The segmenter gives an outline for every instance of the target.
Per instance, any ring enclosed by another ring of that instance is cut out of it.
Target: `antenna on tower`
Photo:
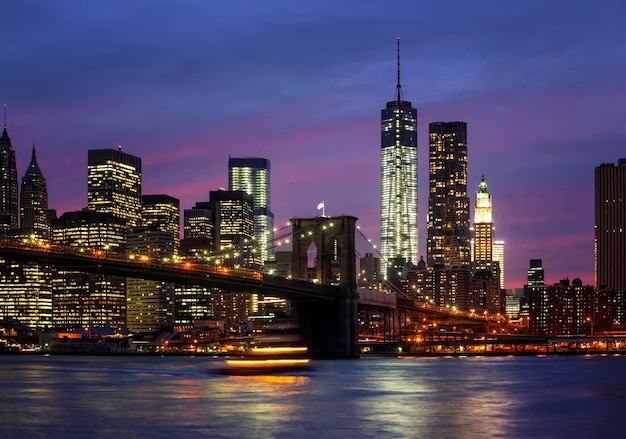
[[[398,35],[397,40],[397,100],[399,103],[402,99],[401,98],[401,94],[400,73],[400,38]]]
[[[4,127],[6,130],[7,125],[6,121],[7,111],[7,105],[6,103],[2,106],[4,106]]]

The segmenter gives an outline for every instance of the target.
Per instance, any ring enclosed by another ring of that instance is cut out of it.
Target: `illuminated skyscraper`
[[[418,261],[417,190],[417,110],[411,106],[411,102],[403,100],[400,82],[400,56],[398,39],[397,83],[395,100],[388,102],[385,109],[381,110],[381,228],[380,232],[381,246],[381,271],[385,279],[389,278],[389,270],[394,266],[394,260],[400,258],[404,264],[411,262],[415,265]]]
[[[140,225],[142,208],[141,197],[141,159],[121,151],[121,146],[116,149],[100,149],[88,151],[88,208],[94,211],[111,213],[125,220],[127,227],[135,227]]]
[[[19,216],[18,203],[18,184],[16,162],[15,152],[12,147],[10,138],[7,133],[6,124],[6,109],[5,112],[5,122],[3,132],[0,138],[0,234],[6,234],[9,230],[18,228],[18,220]]]
[[[273,239],[274,217],[270,207],[270,163],[268,159],[262,158],[235,158],[229,157],[229,190],[233,191],[240,190],[244,191],[253,197],[254,209],[254,235],[262,262],[274,260],[274,248]]]
[[[164,194],[156,195],[142,195],[142,226],[171,233],[173,241],[173,254],[177,254],[180,244],[180,203],[178,199]]]
[[[617,291],[626,291],[626,157],[618,160],[617,166],[611,163],[601,165],[595,168],[595,278],[594,283],[597,290],[607,289]]]
[[[46,180],[43,176],[36,159],[36,154],[34,145],[33,144],[31,161],[25,174],[22,178],[20,196],[20,214],[21,218],[20,227],[23,234],[30,235],[34,235],[40,238],[50,239],[50,224],[48,218],[48,197]]]
[[[215,216],[214,222],[216,229],[215,237],[216,241],[215,251],[223,258],[224,263],[250,268],[258,265],[259,259],[255,253],[254,240],[253,205],[252,196],[243,191],[231,191],[219,190],[210,192],[210,201],[213,207],[212,211]]]
[[[490,266],[493,259],[493,248],[494,238],[493,229],[492,206],[491,194],[487,190],[487,186],[484,176],[482,176],[478,191],[476,193],[475,201],[474,230],[475,234],[474,255],[474,261],[476,267],[484,268]]]
[[[500,271],[500,288],[505,290],[505,281],[504,283],[505,275],[505,241],[494,241],[493,248],[493,260],[498,263]]]
[[[53,277],[53,327],[62,330],[70,330],[89,327],[124,327],[126,323],[126,279],[118,276],[84,273],[77,271],[59,269]],[[89,250],[97,249],[103,252],[125,252],[125,234],[126,222],[110,213],[101,213],[88,210],[65,213],[53,222],[53,241],[56,243]]]
[[[127,326],[131,331],[148,332],[154,332],[174,323],[174,307],[175,285],[171,283],[160,281],[154,281],[135,278],[127,278],[126,283],[127,311]],[[126,234],[127,244],[127,254],[136,257],[144,257],[148,260],[155,260],[159,261],[170,259],[174,256],[174,240],[171,230],[160,230],[158,226],[154,224],[149,226],[136,228]]]
[[[427,257],[429,266],[459,267],[469,265],[471,257],[471,245],[469,203],[469,199],[467,195],[467,126],[465,122],[434,122],[429,124],[429,172],[430,176],[427,227]]]

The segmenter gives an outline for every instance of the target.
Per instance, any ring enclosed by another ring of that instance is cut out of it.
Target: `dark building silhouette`
[[[15,152],[12,147],[11,141],[8,135],[5,123],[2,135],[0,138],[0,234],[6,234],[10,231],[18,228],[19,209],[18,208],[18,183]]]
[[[611,163],[601,165],[595,168],[595,289],[602,290],[626,291],[626,157],[618,160],[617,166]]]
[[[31,160],[29,165],[21,181],[20,202],[20,228],[23,235],[33,235],[40,238],[46,239],[50,239],[51,229],[49,219],[47,186],[46,181],[37,162],[35,146],[33,144]]]

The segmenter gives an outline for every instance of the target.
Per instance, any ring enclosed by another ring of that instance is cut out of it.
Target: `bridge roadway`
[[[220,289],[227,292],[241,292],[262,294],[274,296],[289,300],[331,302],[341,295],[339,286],[319,284],[307,280],[287,279],[282,276],[275,276],[249,269],[235,269],[187,262],[173,263],[154,262],[147,258],[130,259],[124,255],[96,250],[77,251],[75,247],[46,243],[41,243],[8,238],[0,238],[0,256],[12,261],[34,263],[53,266],[59,269],[167,282],[183,285],[201,286]],[[359,290],[359,308],[370,307],[411,312],[432,321],[437,321],[452,325],[485,325],[485,319],[458,311],[452,311],[433,305],[410,300],[389,294],[368,290]]]
[[[230,292],[238,292],[255,293],[275,296],[290,300],[333,301],[339,294],[339,287],[330,285],[321,285],[307,280],[289,279],[279,276],[273,276],[258,271],[246,269],[234,269],[186,262],[178,263],[159,263],[145,259],[131,260],[125,257],[112,257],[110,253],[93,250],[78,252],[71,247],[49,244],[25,243],[19,240],[5,238],[0,240],[0,256],[12,261],[34,263],[54,266],[59,269],[159,281],[221,289]]]

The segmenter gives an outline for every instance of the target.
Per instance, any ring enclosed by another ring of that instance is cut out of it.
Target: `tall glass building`
[[[471,258],[471,243],[469,201],[467,194],[467,126],[465,122],[434,122],[429,124],[429,196],[427,226],[427,253],[428,265],[434,267],[438,266],[453,267],[469,266]]]
[[[381,271],[385,279],[389,279],[391,270],[399,261],[401,265],[411,262],[416,264],[418,260],[417,189],[417,110],[413,108],[411,102],[403,100],[400,79],[400,59],[398,38],[398,76],[395,99],[387,103],[385,109],[381,110],[381,227],[380,231],[381,247]],[[397,277],[392,273],[392,278]]]
[[[11,145],[11,141],[7,133],[6,124],[5,124],[3,132],[0,138],[0,234],[6,234],[9,230],[18,228],[18,220],[19,216],[18,203],[18,184],[16,162],[15,152]]]
[[[273,239],[274,215],[271,211],[270,194],[270,163],[268,159],[251,157],[237,158],[229,157],[229,191],[241,190],[252,196],[254,207],[254,237],[256,241],[262,262],[275,260]]]
[[[23,234],[32,235],[45,239],[50,239],[50,224],[48,216],[48,200],[47,185],[36,159],[35,147],[33,144],[31,161],[26,172],[21,181],[20,204],[20,227]]]
[[[135,227],[140,225],[142,208],[141,185],[141,158],[121,152],[121,146],[116,149],[100,149],[88,151],[88,209],[98,212],[111,213],[116,216],[125,219],[127,227]]]

